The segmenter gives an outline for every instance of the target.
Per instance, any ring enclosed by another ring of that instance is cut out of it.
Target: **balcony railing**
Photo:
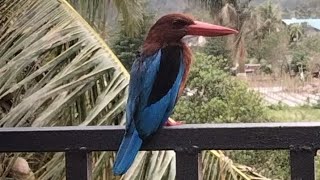
[[[192,180],[201,179],[201,163],[200,152],[203,150],[218,149],[225,150],[290,150],[291,180],[315,180],[314,165],[314,157],[317,151],[320,147],[320,123],[261,123],[259,124],[191,124],[165,128],[155,135],[151,141],[142,147],[143,150],[174,150],[176,153],[176,180]],[[118,126],[92,126],[90,127],[62,127],[40,128],[0,128],[0,152],[65,152],[66,160],[66,172],[67,180],[90,180],[92,172],[90,158],[92,151],[116,151],[118,147],[125,129]]]

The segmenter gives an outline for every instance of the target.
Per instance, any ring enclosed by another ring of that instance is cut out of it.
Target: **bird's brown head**
[[[236,30],[229,28],[221,26],[215,25],[194,20],[193,18],[183,14],[169,14],[160,18],[151,28],[148,34],[143,46],[143,50],[144,54],[149,55],[153,53],[159,49],[165,46],[173,44],[182,44],[181,40],[184,36],[189,35],[207,36],[209,37],[220,36],[238,33]]]

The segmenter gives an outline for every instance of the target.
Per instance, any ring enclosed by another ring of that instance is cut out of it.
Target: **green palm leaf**
[[[2,34],[0,38],[0,87],[0,126],[5,127],[30,126],[49,126],[110,124],[121,121],[123,116],[123,110],[126,100],[126,90],[129,78],[128,74],[119,61],[108,47],[85,21],[64,1],[50,0],[46,1],[22,0],[5,0],[1,5],[1,26],[0,30]],[[25,159],[34,161],[30,166],[36,170],[35,174],[38,179],[62,179],[64,175],[64,153],[48,153],[43,155],[35,154],[21,154]],[[110,163],[107,163],[107,159],[111,160],[113,155],[109,153],[94,154],[95,171],[95,177],[99,178],[108,174],[111,178]],[[44,164],[39,156],[46,157]],[[101,174],[101,167],[104,167]],[[11,168],[6,165],[6,169]],[[1,162],[9,162],[5,160]]]
[[[71,118],[69,113],[67,119],[62,109],[79,103],[74,104],[77,98],[85,98],[90,99],[89,95],[93,93],[93,87],[102,95],[93,98],[94,103],[99,103],[99,109],[95,108],[85,109],[91,116],[86,119],[91,121],[96,118],[111,101],[115,99],[120,94],[124,100],[124,94],[128,81],[128,74],[111,51],[83,20],[74,11],[70,13],[71,7],[64,3],[60,3],[57,1],[50,1],[47,3],[42,3],[38,1],[16,1],[12,10],[17,12],[13,14],[3,14],[10,22],[9,26],[3,26],[1,30],[4,32],[1,43],[0,75],[3,77],[0,81],[0,98],[3,102],[4,99],[15,100],[11,105],[10,111],[2,115],[0,125],[9,127],[30,125],[33,126],[46,126],[54,124],[59,125],[63,125]],[[108,95],[109,100],[108,104],[104,103],[103,100]],[[75,113],[73,118],[81,118]],[[63,118],[65,121],[56,121]]]
[[[207,180],[216,179],[220,179],[241,180],[269,180],[269,179],[257,173],[251,168],[247,166],[237,164],[233,163],[231,159],[224,155],[223,151],[212,150],[211,151],[207,151],[203,153],[203,167],[204,177],[203,179]]]
[[[123,20],[125,28],[125,33],[131,36],[137,35],[140,31],[143,19],[143,15],[142,2],[141,0],[131,0],[129,1],[123,0],[68,0],[73,6],[89,23],[93,27],[99,32],[102,37],[107,37],[107,30],[110,30],[111,25],[115,25],[117,22],[117,20]]]
[[[128,83],[129,75],[115,56],[104,42],[94,31],[72,8],[65,0],[5,0],[0,2],[0,47],[0,126],[5,127],[32,126],[98,125],[117,124],[123,123],[123,109],[126,99],[126,90]],[[155,151],[153,152],[140,152],[128,173],[121,179],[164,179],[173,180],[175,176],[175,155],[173,151]],[[14,161],[20,156],[27,160],[32,168],[37,179],[61,180],[65,178],[64,171],[64,153],[46,153],[42,154],[30,153],[20,153],[15,155],[5,154],[0,155],[1,162],[0,167],[5,167],[0,173],[2,177],[6,176],[10,170]],[[114,154],[109,152],[93,153],[93,179],[119,179],[112,175],[111,171]],[[219,164],[219,168],[225,170],[230,169],[228,163],[222,164],[225,158],[211,156],[205,158],[205,171],[209,173],[210,177],[215,177],[222,172],[213,164]],[[237,176],[232,171],[232,177]],[[124,6],[118,3],[119,7]]]

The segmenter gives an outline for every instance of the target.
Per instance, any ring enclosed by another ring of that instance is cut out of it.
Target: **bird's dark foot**
[[[185,124],[183,121],[176,121],[171,118],[167,118],[169,119],[165,122],[164,126],[175,126]]]

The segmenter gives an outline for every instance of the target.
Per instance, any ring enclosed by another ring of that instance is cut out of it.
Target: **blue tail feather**
[[[137,131],[135,129],[134,132],[131,134],[126,134],[123,139],[121,144],[117,155],[116,158],[113,169],[113,173],[116,175],[121,175],[125,173],[129,168],[133,162],[142,144],[142,140],[139,136]]]

